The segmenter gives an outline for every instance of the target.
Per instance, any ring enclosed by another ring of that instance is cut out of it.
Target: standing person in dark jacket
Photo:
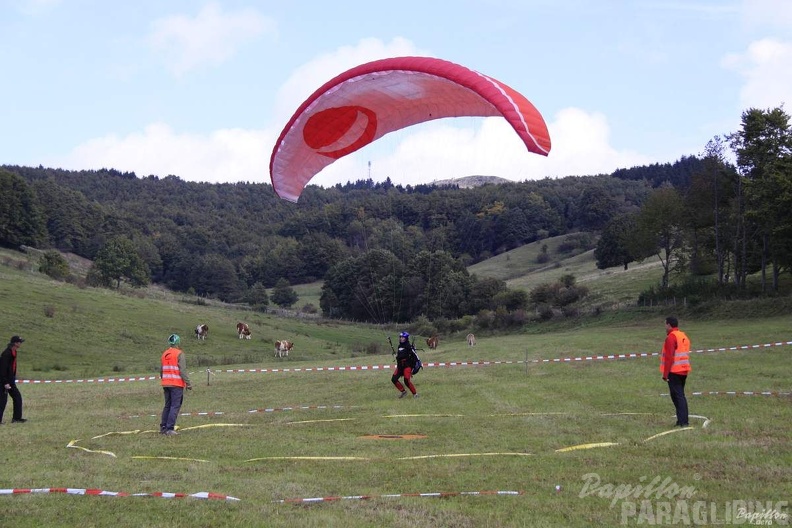
[[[398,379],[403,376],[405,384],[412,394],[415,399],[419,396],[411,380],[414,363],[413,345],[409,341],[409,332],[400,332],[399,342],[396,354],[396,367],[392,376],[392,382],[400,392],[399,398],[403,398],[407,393],[404,386]]]
[[[191,384],[186,369],[186,362],[183,353],[180,348],[180,337],[176,334],[171,334],[168,340],[169,348],[164,351],[161,357],[161,369],[160,374],[164,395],[165,402],[161,417],[160,433],[169,436],[178,435],[174,428],[183,402],[184,389],[191,390]]]
[[[28,420],[22,417],[23,403],[22,396],[16,385],[17,359],[17,351],[20,345],[24,340],[18,336],[13,336],[5,349],[0,356],[0,423],[1,423],[9,394],[13,402],[13,408],[12,423],[23,423]]]
[[[690,347],[690,342],[686,334],[679,330],[677,317],[667,317],[665,321],[667,334],[662,351],[660,370],[662,374],[662,379],[668,383],[670,396],[675,407],[677,420],[675,426],[687,427],[689,425],[688,406],[684,390],[687,376],[691,370],[689,357]]]

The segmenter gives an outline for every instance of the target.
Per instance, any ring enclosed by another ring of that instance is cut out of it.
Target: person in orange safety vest
[[[183,400],[184,389],[192,390],[192,387],[186,369],[186,363],[183,353],[180,348],[180,337],[176,334],[172,334],[168,340],[170,347],[164,351],[161,357],[161,365],[160,376],[164,394],[165,404],[162,412],[160,428],[160,433],[169,436],[176,435],[175,426]]]
[[[660,370],[662,374],[662,379],[668,383],[670,396],[675,407],[677,420],[675,426],[688,427],[688,406],[684,390],[687,376],[691,370],[689,354],[690,350],[690,341],[686,334],[679,330],[677,317],[667,317],[665,321],[667,335],[664,343],[661,357]]]

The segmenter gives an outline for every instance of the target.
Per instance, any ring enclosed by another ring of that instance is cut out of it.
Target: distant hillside
[[[461,189],[479,187],[486,184],[495,184],[512,183],[512,181],[501,177],[494,176],[473,175],[469,176],[435,181],[431,184],[438,187],[451,186],[456,186]]]
[[[358,181],[325,189],[309,185],[296,205],[278,198],[267,183],[212,184],[183,181],[175,176],[143,177],[110,169],[94,171],[71,171],[50,168],[0,165],[0,177],[15,194],[5,197],[7,203],[35,205],[10,235],[0,228],[0,240],[6,248],[24,245],[44,250],[52,248],[90,261],[114,239],[129,239],[147,266],[149,280],[168,289],[234,303],[243,302],[255,285],[271,288],[282,278],[293,285],[317,283],[337,264],[377,249],[393,254],[416,253],[439,244],[452,257],[474,263],[536,241],[573,232],[597,233],[611,218],[637,211],[654,188],[649,182],[683,181],[691,163],[681,163],[623,171],[624,179],[604,175],[570,177],[517,182],[494,176],[475,175],[404,187],[388,182]]]
[[[589,290],[590,296],[582,305],[617,306],[633,305],[641,292],[659,283],[662,273],[661,264],[655,256],[640,263],[631,263],[628,270],[624,270],[620,267],[614,267],[603,270],[596,268],[596,260],[591,249],[585,250],[579,248],[569,252],[560,251],[571,235],[562,235],[530,243],[469,266],[467,271],[482,277],[490,277],[506,281],[508,287],[522,289],[529,292],[540,285],[557,282],[563,275],[573,275],[579,284],[583,285]],[[547,262],[539,263],[539,256],[544,246],[550,258]]]

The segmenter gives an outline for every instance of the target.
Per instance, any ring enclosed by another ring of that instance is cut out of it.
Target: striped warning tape
[[[286,412],[298,410],[310,410],[341,409],[345,408],[345,406],[337,405],[313,405],[311,406],[298,406],[276,407],[260,409],[253,409],[245,412],[252,414],[257,413],[263,413]],[[229,413],[221,411],[215,411],[213,412],[190,412],[180,413],[179,416],[223,416]],[[160,414],[133,414],[123,416],[127,418],[159,417]]]
[[[159,380],[159,376],[142,376],[138,377],[110,378],[98,378],[59,380],[17,380],[17,383],[30,384],[64,384],[99,383],[111,383],[120,382],[143,381]]]
[[[207,412],[188,412],[180,413],[179,416],[223,416],[227,414],[226,412],[218,411],[211,411]],[[125,414],[122,418],[131,418],[154,417],[159,417],[161,414]]]
[[[792,396],[792,392],[778,391],[698,391],[689,393],[689,395],[694,396],[717,395],[740,396],[777,396],[781,397]],[[660,396],[669,396],[669,394],[665,393],[664,394],[660,394]]]
[[[239,498],[221,494],[209,492],[200,492],[191,494],[181,493],[160,492],[144,493],[134,493],[110,491],[95,489],[73,488],[63,488],[52,487],[48,488],[24,488],[0,489],[0,495],[6,495],[48,493],[61,493],[73,495],[108,496],[131,497],[143,496],[165,498],[190,498],[235,501],[239,501]]]
[[[253,409],[246,412],[251,413],[261,413],[282,412],[286,412],[296,410],[313,410],[320,409],[318,410],[334,409],[343,409],[345,406],[337,405],[328,406],[326,405],[315,405],[313,406],[278,407],[259,409]]]
[[[516,496],[523,495],[525,491],[510,491],[495,490],[491,491],[434,492],[422,493],[375,494],[367,495],[335,496],[304,498],[295,498],[275,500],[274,503],[309,503],[328,502],[344,500],[362,500],[382,498],[406,498],[410,497],[427,498],[436,498],[460,496]]]
[[[548,363],[566,363],[658,357],[661,352],[631,353],[543,359],[491,361],[471,361],[427,362],[423,363],[423,367],[443,367],[450,368],[454,367],[477,366],[507,365],[531,363],[535,364]],[[288,368],[231,369],[215,371],[226,373],[288,373],[325,372],[390,371],[395,367],[391,364],[386,365],[322,367]],[[158,380],[158,376],[145,376],[141,377],[113,378],[101,378],[70,380],[18,380],[18,383],[31,384],[107,383]],[[704,353],[734,351],[755,350],[792,345],[792,341],[770,343],[691,350],[690,353]]]

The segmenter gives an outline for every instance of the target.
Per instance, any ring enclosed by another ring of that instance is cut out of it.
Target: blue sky
[[[702,152],[710,138],[739,130],[741,113],[748,108],[773,108],[792,101],[792,0],[717,1],[539,0],[374,1],[138,0],[129,3],[101,0],[0,0],[0,62],[4,76],[0,86],[0,164],[57,167],[75,170],[109,168],[162,177],[173,174],[185,180],[213,182],[269,182],[269,157],[278,134],[301,102],[324,82],[357,64],[391,56],[428,55],[455,62],[498,79],[526,95],[548,122],[553,148],[548,158],[529,154],[503,119],[446,119],[396,133],[328,167],[311,182],[322,185],[368,177],[409,184],[474,174],[496,175],[516,180],[608,173],[620,167],[667,162]]]

